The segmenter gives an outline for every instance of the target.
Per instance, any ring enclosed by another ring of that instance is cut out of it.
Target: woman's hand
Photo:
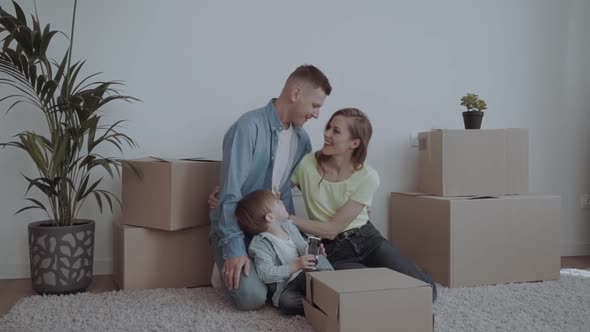
[[[219,186],[216,186],[213,192],[210,194],[208,200],[210,210],[211,209],[217,208],[218,204],[218,198],[219,190]]]
[[[332,240],[341,232],[345,230],[348,226],[365,207],[364,204],[349,199],[342,207],[338,209],[335,215],[328,222],[311,220],[299,217],[293,218],[293,223],[296,227],[304,232],[323,238]]]

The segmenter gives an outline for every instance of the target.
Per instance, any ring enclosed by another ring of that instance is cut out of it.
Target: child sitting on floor
[[[243,197],[237,205],[235,214],[241,227],[246,233],[254,235],[248,249],[249,256],[253,259],[259,277],[264,282],[275,287],[272,301],[284,314],[295,315],[304,313],[302,300],[305,296],[306,283],[304,270],[334,270],[326,258],[324,247],[320,245],[320,254],[317,258],[306,253],[307,243],[298,229],[289,221],[289,215],[282,201],[272,192],[268,190],[257,190]]]

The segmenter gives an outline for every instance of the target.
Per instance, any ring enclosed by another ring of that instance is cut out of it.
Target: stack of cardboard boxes
[[[147,158],[129,161],[137,168],[141,176],[136,175],[133,171],[124,168],[123,175],[122,202],[122,218],[113,222],[114,263],[113,277],[117,285],[122,289],[166,288],[194,287],[209,285],[213,263],[213,256],[209,242],[209,210],[207,200],[209,194],[219,182],[220,162],[196,159],[169,160],[154,158]]]
[[[559,196],[529,194],[529,184],[528,129],[495,129],[491,130],[435,130],[419,134],[419,193],[391,193],[391,210],[390,238],[400,251],[414,261],[442,285],[453,287],[558,279],[560,267],[559,240],[559,229],[561,201]]]

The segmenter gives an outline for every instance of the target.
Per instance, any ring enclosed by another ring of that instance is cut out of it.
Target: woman
[[[324,144],[321,150],[307,155],[301,161],[292,177],[292,183],[302,191],[308,215],[312,220],[291,216],[294,224],[302,231],[322,237],[328,259],[336,269],[346,269],[370,267],[386,267],[431,284],[433,289],[433,302],[436,298],[436,286],[430,277],[404,256],[386,239],[378,231],[369,221],[368,208],[371,204],[373,196],[379,185],[379,177],[377,172],[365,163],[368,147],[372,134],[372,126],[366,115],[356,108],[345,108],[334,113],[325,127]]]

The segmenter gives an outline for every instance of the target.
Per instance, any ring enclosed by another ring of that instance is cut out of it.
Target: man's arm
[[[241,188],[248,176],[251,168],[252,159],[255,143],[255,126],[246,122],[241,123],[236,123],[227,133],[223,143],[223,159],[221,172],[222,184],[219,194],[219,217],[217,221],[213,226],[220,239],[220,245],[222,249],[223,260],[246,255],[246,248],[243,238],[244,236],[235,216],[235,209],[237,204],[242,197]]]

